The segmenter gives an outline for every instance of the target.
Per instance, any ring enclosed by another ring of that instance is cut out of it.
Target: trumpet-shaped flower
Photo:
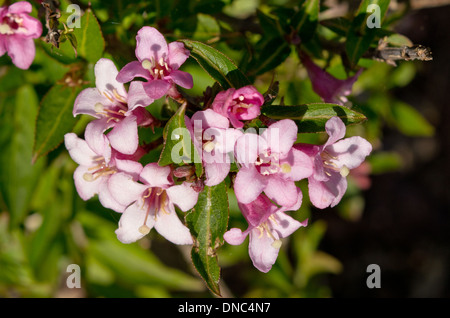
[[[230,163],[232,158],[228,154],[234,152],[234,146],[237,138],[241,136],[242,132],[233,128],[229,128],[229,122],[227,118],[217,113],[210,109],[203,111],[199,111],[194,114],[191,119],[185,117],[186,126],[190,132],[193,143],[196,148],[198,153],[201,155],[206,177],[205,185],[209,186],[213,186],[218,184],[224,180],[230,171]]]
[[[236,128],[242,128],[244,124],[243,124],[242,120],[250,120],[260,116],[260,108],[264,101],[264,97],[254,87],[249,85],[238,89],[232,88],[218,93],[215,98],[212,104],[212,107],[214,111],[228,118],[233,126]]]
[[[334,207],[339,203],[347,189],[347,182],[346,178],[351,169],[358,168],[372,150],[371,144],[362,137],[356,136],[343,139],[346,133],[346,129],[345,125],[339,117],[334,117],[328,120],[325,127],[329,137],[326,143],[322,145],[298,144],[293,147],[310,156],[313,163],[314,170],[312,175],[308,179],[308,185],[310,200],[315,207],[322,209],[329,206]]]
[[[85,141],[72,132],[65,135],[65,145],[72,159],[79,164],[74,173],[74,181],[78,193],[83,200],[87,200],[98,194],[99,200],[104,207],[112,209],[117,212],[121,212],[126,208],[112,197],[107,186],[107,182],[112,175],[118,172],[124,171],[137,178],[142,169],[142,165],[136,161],[137,157],[123,155],[114,151],[110,146],[109,141],[106,136],[93,130],[94,126],[87,126],[85,134]]]
[[[0,56],[2,56],[6,51],[11,58],[13,63],[19,68],[24,69],[28,69],[34,60],[35,54],[35,46],[34,39],[39,38],[42,33],[42,25],[40,21],[30,16],[29,14],[32,10],[32,6],[29,2],[23,1],[12,3],[9,7],[0,7]]]
[[[128,93],[123,84],[116,81],[116,77],[118,73],[117,68],[111,60],[102,57],[95,65],[95,74],[96,88],[85,88],[76,98],[73,111],[74,116],[81,114],[87,114],[98,118],[87,125],[99,126],[95,129],[101,134],[111,127],[113,129],[107,134],[112,147],[121,153],[129,155],[135,153],[138,147],[138,126],[148,126],[152,124],[154,119],[148,111],[144,108],[138,106],[147,106],[152,102],[143,89],[141,82],[131,82]]]
[[[291,119],[285,119],[277,122],[271,125],[260,135],[250,133],[246,133],[238,138],[235,147],[235,153],[237,161],[241,166],[235,179],[234,188],[237,198],[240,203],[247,204],[255,200],[263,192],[278,205],[288,207],[292,206],[296,203],[301,192],[298,192],[295,182],[308,177],[312,174],[312,166],[311,161],[307,155],[292,147],[297,138],[297,126]]]
[[[145,26],[138,31],[136,38],[137,43],[135,53],[138,60],[126,64],[120,71],[117,77],[118,81],[123,83],[128,82],[137,77],[147,80],[142,84],[145,91],[150,98],[154,100],[158,99],[167,94],[174,97],[178,97],[178,92],[175,87],[175,84],[188,89],[193,88],[193,80],[190,74],[179,70],[179,68],[189,56],[189,52],[181,42],[172,42],[168,44],[163,36],[159,31],[152,27]]]
[[[350,95],[354,84],[363,70],[361,69],[354,75],[344,80],[337,79],[314,63],[306,54],[301,54],[301,60],[307,71],[312,84],[313,90],[327,103],[335,103],[343,106],[348,100],[346,96]]]
[[[249,236],[249,254],[254,266],[259,270],[266,273],[271,269],[277,258],[282,243],[281,239],[290,235],[299,228],[303,226],[307,226],[307,220],[300,222],[285,214],[285,210],[299,210],[301,203],[301,196],[298,200],[295,205],[288,209],[284,207],[280,208],[275,205],[264,195],[259,195],[256,200],[247,204],[238,203],[240,208],[249,225],[247,229],[243,232],[237,228],[232,228],[223,235],[226,242],[232,245],[238,245],[242,244],[246,237]]]
[[[181,210],[186,211],[192,208],[197,203],[198,193],[186,182],[179,185],[175,185],[171,176],[171,168],[167,166],[161,167],[156,163],[150,163],[145,166],[139,176],[139,183],[131,175],[124,173],[119,173],[112,176],[109,181],[108,186],[110,192],[117,202],[127,207],[120,218],[119,227],[116,231],[117,236],[120,241],[124,243],[131,243],[136,241],[148,234],[153,227],[165,238],[175,244],[192,244],[193,241],[188,228],[181,222],[176,213],[174,205],[177,205]]]

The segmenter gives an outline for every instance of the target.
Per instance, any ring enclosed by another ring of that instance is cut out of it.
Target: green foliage
[[[194,244],[191,253],[193,264],[212,292],[217,295],[221,294],[219,285],[220,277],[220,269],[217,258],[217,250],[223,243],[223,235],[227,229],[228,221],[228,197],[225,182],[211,187],[205,186],[204,190],[199,194],[198,202],[189,214],[186,215],[186,221],[194,238]]]

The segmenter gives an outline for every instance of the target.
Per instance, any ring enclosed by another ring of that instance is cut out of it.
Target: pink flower
[[[308,156],[292,147],[297,138],[297,126],[291,119],[285,119],[277,122],[271,125],[260,135],[250,133],[246,133],[237,140],[235,147],[235,152],[237,161],[241,166],[237,174],[234,184],[234,188],[237,199],[240,203],[247,204],[255,200],[263,192],[278,205],[288,207],[292,206],[296,203],[301,192],[299,192],[294,182],[309,177],[312,173],[312,166],[311,161]]]
[[[186,211],[194,207],[197,201],[198,193],[192,189],[189,183],[185,182],[179,185],[175,185],[170,174],[172,169],[169,166],[161,167],[156,163],[150,163],[145,166],[139,176],[139,183],[132,176],[125,173],[118,173],[112,176],[109,182],[109,189],[113,197],[121,204],[127,207],[120,218],[119,227],[116,231],[117,236],[120,241],[124,243],[131,243],[136,241],[148,234],[153,226],[163,236],[168,240],[175,244],[192,244],[193,241],[188,228],[181,222],[176,213],[174,205],[177,205],[181,210]]]
[[[275,205],[264,195],[259,195],[256,200],[248,204],[238,204],[249,225],[247,229],[243,232],[237,228],[232,228],[224,234],[224,240],[228,243],[234,245],[241,245],[249,234],[249,254],[254,266],[263,273],[270,271],[278,256],[279,250],[281,246],[281,238],[285,238],[302,226],[307,226],[307,220],[300,222],[285,214],[285,210],[299,210],[301,203],[301,196],[292,208],[279,208]]]
[[[118,73],[117,68],[111,60],[102,57],[95,65],[95,75],[96,87],[84,89],[77,97],[74,104],[73,114],[75,116],[79,114],[87,114],[98,118],[87,125],[99,126],[94,129],[101,134],[110,128],[114,128],[107,134],[112,147],[121,153],[131,155],[138,149],[138,126],[150,126],[153,122],[153,117],[144,107],[150,104],[153,101],[148,97],[143,89],[141,82],[131,82],[128,94],[123,84],[116,81],[116,77]]]
[[[356,81],[362,72],[361,68],[355,75],[344,80],[341,80],[336,78],[318,66],[305,54],[301,54],[301,60],[307,71],[312,84],[313,90],[327,103],[333,103],[343,105],[349,100],[345,97],[351,94],[353,85]]]
[[[314,172],[308,179],[309,196],[313,205],[318,208],[323,209],[329,206],[334,207],[340,202],[347,188],[347,182],[346,178],[350,170],[358,167],[372,151],[372,147],[370,143],[363,138],[358,136],[342,139],[345,135],[346,131],[345,125],[339,117],[333,117],[327,121],[325,128],[329,136],[327,142],[323,145],[297,144],[294,147],[309,155],[313,163],[314,168]]]
[[[264,97],[254,87],[249,85],[236,90],[235,88],[231,88],[225,91],[219,92],[216,96],[213,102],[212,107],[214,111],[228,118],[233,126],[236,128],[242,128],[244,124],[240,120],[250,120],[260,116],[260,108],[264,101]]]
[[[139,157],[129,156],[125,156],[116,152],[112,149],[106,136],[93,130],[94,126],[87,126],[85,133],[85,141],[72,132],[65,135],[65,145],[72,159],[79,164],[74,173],[74,180],[77,191],[79,195],[83,200],[87,200],[98,194],[99,200],[104,207],[109,208],[117,212],[121,212],[126,208],[112,197],[107,186],[107,183],[112,174],[123,171],[137,178],[142,169],[142,165],[136,161]]]
[[[0,8],[0,56],[2,56],[6,51],[11,58],[13,63],[19,68],[24,69],[28,69],[34,60],[35,54],[35,44],[33,39],[39,38],[42,33],[42,23],[28,14],[32,12],[32,8],[31,4],[25,1],[20,1],[9,6]]]
[[[209,186],[213,186],[218,184],[224,180],[230,171],[230,163],[233,158],[228,155],[234,151],[235,141],[242,135],[241,131],[229,127],[229,122],[227,118],[217,113],[210,109],[203,111],[199,111],[194,114],[191,119],[185,117],[186,126],[190,132],[194,145],[201,156],[206,177],[205,185]]]
[[[151,99],[155,100],[160,98],[167,94],[174,97],[178,97],[178,92],[175,87],[175,84],[188,89],[193,88],[193,81],[192,76],[188,73],[178,70],[189,56],[189,51],[185,49],[181,42],[172,42],[168,44],[162,34],[154,28],[146,26],[138,31],[136,38],[137,43],[135,53],[138,60],[129,63],[122,68],[117,77],[118,81],[123,83],[131,81],[133,78],[140,77],[148,80],[143,85],[144,90]]]

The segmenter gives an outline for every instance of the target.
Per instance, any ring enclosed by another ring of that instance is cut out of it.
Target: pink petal
[[[144,89],[148,96],[153,99],[156,100],[164,96],[172,85],[168,82],[163,80],[152,80],[148,82],[143,84]]]
[[[115,79],[118,75],[118,71],[113,61],[106,58],[102,58],[97,61],[94,68],[96,87],[102,94],[106,93],[113,97],[114,97],[114,89],[125,101],[127,98],[127,93],[123,84]]]
[[[99,92],[97,88],[86,88],[79,93],[74,103],[73,114],[75,116],[81,114],[86,114],[98,118],[104,117],[104,115],[98,113],[98,110],[96,110],[96,104],[100,103],[104,107],[108,108],[114,105],[111,101]]]
[[[118,202],[115,197],[113,197],[109,190],[108,185],[108,181],[111,177],[107,178],[104,178],[104,182],[101,183],[99,187],[98,198],[103,207],[110,209],[111,209],[116,212],[121,213],[125,210],[126,206]]]
[[[23,14],[21,16],[23,20],[22,23],[22,27],[26,29],[26,32],[23,33],[24,35],[32,38],[35,39],[40,37],[42,33],[42,26],[41,22],[37,19],[33,17]]]
[[[170,177],[171,169],[169,166],[162,167],[155,163],[148,163],[143,169],[140,175],[140,180],[147,184],[151,187],[155,187],[166,188],[174,183],[173,182]]]
[[[279,251],[279,247],[276,248],[271,245],[275,240],[264,233],[261,237],[258,229],[254,229],[250,234],[249,243],[249,255],[252,260],[253,264],[256,268],[262,272],[267,273],[272,267],[276,260],[278,256]],[[274,234],[276,237],[276,232]],[[278,237],[275,238],[278,239]]]
[[[141,77],[148,80],[151,78],[148,70],[144,69],[139,61],[132,61],[124,66],[119,72],[117,76],[116,75],[116,80],[119,82],[124,83],[132,81],[135,77]]]
[[[143,169],[142,164],[138,162],[133,160],[119,159],[115,156],[114,161],[115,165],[118,170],[132,176],[134,181],[135,180],[139,180],[139,176]]]
[[[101,119],[97,119],[92,121],[88,123],[85,129],[85,139],[89,146],[96,154],[104,157],[107,164],[111,160],[111,149],[108,138],[103,134],[105,130],[109,128],[110,124],[108,122],[106,117]]]
[[[293,233],[299,228],[303,226],[306,226],[307,222],[300,223],[300,222],[296,220],[282,212],[278,212],[273,215],[275,222],[271,220],[270,222],[272,229],[272,233],[275,231],[280,238],[285,238],[292,234]]]
[[[90,171],[88,166],[83,166],[81,165],[75,169],[74,174],[74,183],[78,193],[81,198],[86,201],[86,200],[90,199],[99,193],[100,188],[102,183],[105,182],[105,179],[101,177],[91,181],[88,181],[84,178],[85,174],[89,174],[93,171]]]
[[[140,107],[145,107],[153,103],[154,99],[150,98],[146,92],[143,85],[145,83],[138,81],[132,81],[130,84],[128,94],[128,112],[132,112],[135,108]]]
[[[264,189],[264,193],[271,199],[276,203],[281,206],[290,207],[297,203],[298,199],[298,189],[293,181],[286,180],[276,175],[271,175],[273,176],[267,177],[268,181],[266,186]]]
[[[246,133],[237,139],[235,147],[235,155],[238,162],[244,166],[254,165],[260,153],[267,149],[267,144],[265,139],[256,134],[250,133]]]
[[[199,111],[195,113],[191,118],[191,122],[194,123],[194,129],[205,130],[210,127],[219,128],[225,129],[229,127],[229,122],[227,118],[215,112],[211,109],[208,109],[204,111]],[[196,121],[201,121],[197,123]]]
[[[193,244],[193,240],[188,228],[181,222],[177,215],[175,211],[172,207],[168,213],[163,212],[159,212],[155,224],[155,228],[158,232],[161,235],[171,242],[178,245],[186,245]]]
[[[298,181],[302,179],[307,178],[312,175],[313,171],[313,163],[310,157],[301,151],[294,148],[292,148],[288,155],[280,161],[281,168],[285,164],[289,165],[289,172],[284,172],[284,177],[291,180]]]
[[[89,147],[86,141],[80,138],[74,133],[67,133],[64,137],[65,146],[69,153],[69,154],[74,161],[80,165],[89,166],[93,164],[93,158],[98,155]]]
[[[337,157],[337,160],[333,161],[340,167],[345,166],[349,169],[353,169],[359,166],[365,159],[369,155],[372,150],[372,145],[368,141],[363,138],[358,136],[347,138],[339,141],[327,147],[326,150],[331,156]]]
[[[265,139],[269,147],[272,151],[276,153],[287,154],[297,139],[297,134],[298,130],[297,126],[294,121],[289,119],[285,119],[277,122],[271,125],[262,133],[261,137]]]
[[[243,215],[247,221],[251,228],[257,227],[267,220],[271,215],[277,211],[277,206],[274,205],[266,195],[260,194],[255,200],[247,204],[243,204],[238,202],[239,207]]]
[[[123,212],[119,221],[119,228],[115,232],[119,240],[123,243],[127,244],[135,242],[145,236],[145,234],[142,234],[138,229],[143,225],[146,218],[147,210],[145,207],[144,210],[138,202],[137,202],[130,206]],[[149,229],[153,228],[155,221],[154,216],[149,215],[146,220],[145,224]]]
[[[248,234],[248,232],[247,231],[243,233],[240,229],[236,228],[231,228],[229,231],[225,232],[223,237],[225,241],[229,244],[234,245],[239,245],[243,243],[246,238]]]
[[[31,65],[35,57],[35,46],[34,41],[32,38],[20,36],[9,36],[5,38],[7,39],[6,46],[8,53],[16,67],[23,69],[28,69]]]
[[[20,1],[12,4],[8,7],[8,12],[13,13],[19,14],[22,13],[31,13],[32,11],[32,6],[29,2],[25,1]]]
[[[108,183],[108,188],[111,195],[118,203],[124,206],[127,206],[136,201],[139,201],[143,194],[149,187],[133,180],[133,177],[125,173],[116,173],[109,178]]]
[[[310,200],[313,205],[321,210],[330,206],[332,207],[338,204],[345,193],[347,187],[347,183],[346,179],[342,177],[339,173],[332,173],[329,181],[323,181],[325,182],[318,181],[313,178],[308,178],[308,185]]]
[[[344,123],[343,122],[340,118],[336,116],[331,118],[326,122],[325,127],[327,133],[328,133],[329,137],[327,141],[323,146],[323,148],[325,148],[333,144],[337,141],[343,138],[344,138],[346,132],[346,128]]]
[[[172,42],[168,44],[168,61],[169,67],[173,70],[178,70],[179,68],[186,60],[189,57],[190,53],[184,46],[184,44],[180,42]]]
[[[179,207],[183,211],[187,211],[193,208],[197,202],[198,197],[198,193],[192,188],[190,183],[186,182],[179,185],[172,186],[166,189],[166,192],[171,202]]]
[[[212,109],[216,112],[226,117],[228,117],[228,109],[233,99],[233,94],[236,90],[233,88],[227,89],[229,90],[219,92],[214,99],[213,103],[212,104]]]
[[[257,106],[261,106],[264,102],[264,98],[262,94],[258,92],[258,90],[253,86],[249,85],[238,89],[233,92],[233,99],[238,99],[241,94],[244,98],[244,102],[248,104],[252,104]]]
[[[243,135],[243,132],[237,129],[232,128],[229,128],[225,129],[216,129],[214,137],[214,141],[216,142],[214,150],[219,152],[224,153],[234,152],[234,150],[237,139]],[[205,131],[206,135],[207,131]]]
[[[152,27],[144,26],[138,32],[136,38],[137,43],[135,52],[136,56],[140,62],[147,60],[151,60],[152,56],[157,63],[161,57],[165,60],[168,56],[168,48],[167,43],[163,35],[156,29]]]
[[[225,162],[215,162],[211,163],[205,163],[204,166],[206,176],[205,185],[210,186],[214,186],[222,182],[227,176],[230,170],[230,164]]]
[[[139,144],[138,131],[136,117],[132,115],[126,117],[122,120],[116,123],[114,127],[107,135],[108,138],[112,147],[118,151],[124,154],[130,155],[134,153],[137,149]]]
[[[267,180],[258,172],[254,166],[247,167],[241,167],[237,174],[234,185],[234,191],[237,198],[238,202],[245,204],[249,203],[255,200],[259,196],[266,186]]]
[[[177,70],[172,70],[174,71],[171,71],[170,75],[165,78],[165,79],[169,79],[170,78],[175,84],[187,89],[191,89],[193,86],[193,78],[191,74],[189,73]]]

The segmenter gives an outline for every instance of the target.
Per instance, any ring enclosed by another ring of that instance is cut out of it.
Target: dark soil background
[[[449,103],[450,49],[450,5],[438,7],[422,9],[410,12],[397,27],[397,31],[407,36],[415,43],[430,47],[433,54],[433,61],[423,62],[415,79],[407,86],[393,92],[397,97],[415,107],[436,127],[436,134],[430,138],[409,138],[394,130],[386,129],[383,133],[384,150],[399,150],[407,165],[401,172],[389,173],[372,177],[372,187],[365,193],[366,201],[366,209],[361,219],[357,222],[345,221],[333,210],[317,211],[315,216],[328,222],[327,232],[320,249],[338,258],[343,263],[343,272],[339,275],[331,275],[327,277],[333,296],[337,298],[352,297],[408,297],[439,298],[450,297],[450,107]],[[378,264],[381,269],[381,288],[369,289],[366,285],[366,280],[369,275],[366,271],[368,264]]]

